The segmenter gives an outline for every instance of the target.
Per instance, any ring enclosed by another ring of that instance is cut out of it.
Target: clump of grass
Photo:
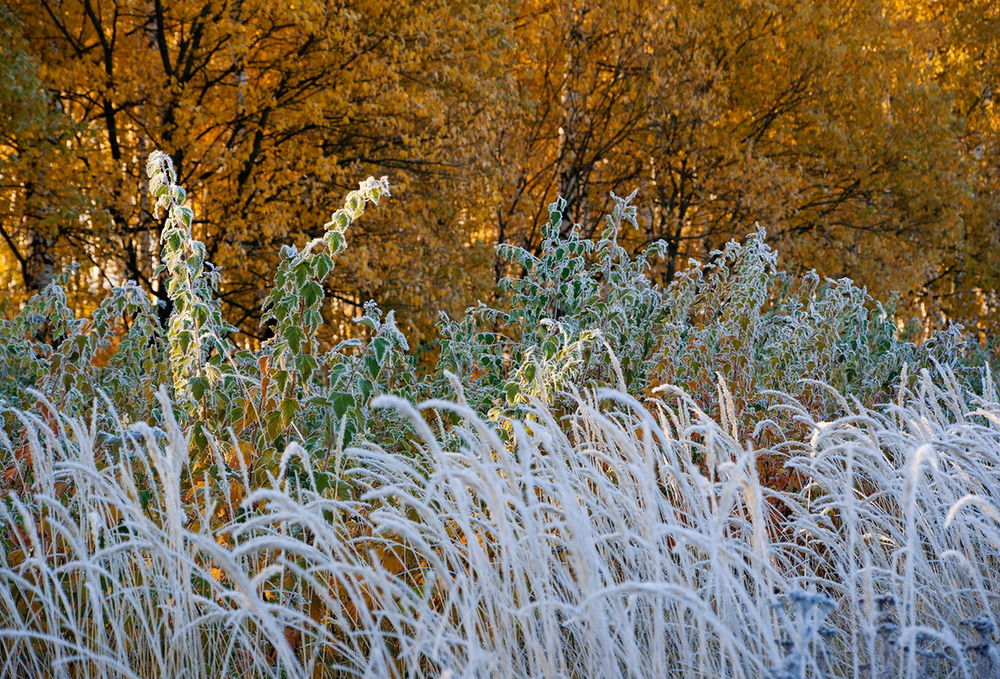
[[[727,676],[731,677],[984,676],[997,671],[996,611],[1000,609],[1000,403],[991,384],[982,394],[962,394],[954,383],[925,374],[885,410],[859,406],[839,419],[818,423],[791,397],[783,406],[816,434],[763,450],[734,439],[726,427],[683,396],[643,403],[617,391],[577,395],[570,415],[559,420],[543,402],[530,403],[524,418],[507,420],[509,439],[462,402],[432,401],[415,407],[400,398],[380,397],[374,405],[402,413],[414,426],[416,454],[404,457],[371,444],[347,450],[338,483],[357,491],[346,497],[291,482],[283,473],[257,489],[242,477],[242,501],[229,508],[230,488],[191,475],[188,437],[169,417],[162,435],[145,426],[119,432],[120,449],[99,461],[91,426],[78,418],[20,412],[32,474],[31,493],[6,499],[0,517],[5,544],[0,563],[0,652],[4,676],[226,676],[441,676]],[[759,483],[755,461],[763,454],[781,455],[809,481],[802,494],[774,490]],[[304,451],[293,443],[282,457],[282,472]],[[227,443],[210,446],[221,467]],[[440,427],[446,414],[460,421],[446,432]],[[233,518],[220,526],[212,517],[222,510]]]

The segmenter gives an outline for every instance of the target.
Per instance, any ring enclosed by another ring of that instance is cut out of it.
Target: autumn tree
[[[254,0],[8,0],[3,49],[4,96],[0,265],[8,289],[35,290],[70,260],[84,265],[74,282],[83,301],[98,288],[131,277],[164,300],[155,272],[160,228],[141,189],[141,159],[156,146],[176,158],[180,180],[201,207],[195,231],[225,273],[222,289],[226,316],[252,336],[278,248],[314,236],[335,196],[366,174],[391,175],[398,199],[353,234],[351,254],[328,284],[331,299],[350,315],[368,297],[378,298],[426,332],[438,307],[456,309],[489,294],[491,280],[506,273],[490,246],[508,240],[537,251],[546,207],[558,194],[568,201],[565,228],[578,221],[589,238],[597,235],[613,191],[622,196],[638,188],[639,227],[621,237],[633,250],[663,239],[668,252],[656,275],[667,281],[693,257],[706,259],[729,239],[765,226],[787,269],[854,278],[880,297],[902,293],[902,315],[920,315],[932,325],[959,318],[990,329],[997,325],[998,141],[996,108],[998,9],[990,1],[872,0],[611,1],[544,0],[393,3],[383,0],[268,2]]]
[[[209,257],[226,271],[222,291],[227,317],[252,335],[279,246],[312,237],[327,219],[331,200],[366,174],[390,174],[401,198],[380,221],[371,220],[355,234],[352,255],[331,284],[331,294],[350,312],[371,296],[398,306],[446,305],[469,296],[461,274],[484,262],[463,226],[481,169],[475,152],[495,127],[488,112],[506,91],[503,73],[492,67],[502,46],[494,27],[504,22],[500,3],[401,3],[384,1],[275,3],[262,0],[69,0],[13,0],[9,3],[18,38],[37,73],[44,105],[74,126],[59,161],[36,143],[38,136],[14,130],[7,146],[51,161],[53,170],[10,182],[17,205],[1,224],[12,257],[28,262],[36,249],[44,252],[43,269],[24,278],[26,288],[38,288],[55,268],[74,260],[90,263],[88,284],[134,279],[165,301],[165,292],[155,277],[161,226],[142,190],[141,163],[151,149],[160,148],[174,157],[180,181],[198,203],[196,234],[206,242]],[[64,189],[79,190],[95,200],[75,218],[45,221],[29,209],[34,194],[62,206],[50,193]]]
[[[1000,4],[987,0],[965,0],[938,2],[900,3],[896,10],[907,21],[921,28],[926,39],[915,47],[926,61],[934,83],[948,94],[962,159],[973,179],[961,204],[961,229],[945,254],[938,275],[923,282],[922,291],[942,314],[974,324],[981,332],[996,331],[996,317],[1000,302],[996,290],[1000,281],[1000,127],[1000,109],[997,105],[997,92],[1000,87]]]
[[[909,19],[881,0],[845,2],[618,2],[600,6],[575,0],[523,2],[517,31],[526,47],[515,71],[520,87],[532,102],[495,152],[509,182],[497,212],[497,237],[536,245],[542,207],[558,193],[568,199],[568,214],[592,235],[608,207],[606,194],[639,188],[640,228],[629,240],[635,248],[661,238],[669,245],[662,276],[668,278],[691,257],[706,258],[727,240],[753,230],[755,221],[766,226],[787,267],[855,278],[881,296],[900,290],[912,303],[906,311],[929,313],[928,283],[943,276],[972,275],[970,266],[956,267],[951,256],[968,225],[968,203],[975,176],[963,155],[962,124],[949,94],[936,79],[923,50],[932,26]],[[984,46],[991,38],[980,34],[973,39]]]
[[[9,273],[1,288],[9,301],[19,298],[19,292],[36,292],[50,281],[55,263],[54,236],[60,224],[75,218],[74,210],[83,208],[78,194],[58,179],[70,159],[65,149],[76,131],[61,114],[41,83],[39,65],[28,53],[27,48],[18,31],[16,17],[4,8],[0,8],[0,201],[0,270]]]

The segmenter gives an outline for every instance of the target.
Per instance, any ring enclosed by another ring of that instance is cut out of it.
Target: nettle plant
[[[250,467],[259,479],[278,472],[281,453],[292,439],[323,460],[342,450],[359,434],[367,435],[372,414],[367,405],[373,394],[388,391],[407,394],[414,384],[413,360],[391,312],[385,315],[371,302],[357,320],[364,335],[323,353],[316,338],[322,321],[323,283],[346,244],[346,231],[365,209],[390,193],[387,179],[369,178],[347,196],[344,207],[334,212],[322,235],[302,248],[284,247],[262,320],[273,332],[257,351],[242,350],[231,338],[235,329],[223,320],[217,290],[220,272],[207,261],[204,245],[192,237],[193,212],[168,155],[154,151],[146,165],[155,212],[163,215],[161,267],[171,308],[165,328],[160,325],[155,304],[132,282],[115,289],[89,318],[77,318],[67,304],[64,288],[69,271],[32,299],[12,320],[0,322],[0,407],[7,431],[15,431],[14,410],[30,410],[42,404],[63,414],[89,415],[96,399],[109,405],[92,413],[103,440],[120,441],[122,423],[164,421],[155,394],[160,385],[167,384],[175,418],[190,431],[193,453],[191,471],[219,471],[206,454],[210,439],[231,444],[230,467]],[[398,430],[380,425],[380,437]]]
[[[284,246],[271,291],[266,301],[262,321],[272,334],[257,352],[238,349],[230,339],[234,329],[223,321],[216,293],[217,273],[204,262],[204,246],[191,236],[192,211],[186,206],[169,157],[158,152],[151,155],[147,168],[151,191],[167,214],[162,240],[164,267],[169,275],[168,294],[173,305],[166,334],[174,397],[192,424],[195,446],[203,449],[209,437],[232,438],[235,455],[269,473],[277,470],[281,451],[291,439],[300,442],[321,460],[350,443],[356,432],[367,432],[370,415],[367,404],[373,393],[391,390],[406,392],[413,372],[406,341],[396,326],[392,312],[384,314],[371,302],[357,321],[367,330],[367,341],[353,340],[322,354],[317,336],[322,324],[323,283],[347,245],[346,233],[351,224],[363,215],[366,204],[376,204],[390,192],[387,179],[368,178],[346,197],[344,207],[334,212],[322,235],[300,249]]]
[[[51,284],[32,298],[12,320],[0,322],[0,412],[11,408],[30,409],[44,401],[63,412],[87,412],[99,397],[112,396],[127,417],[143,417],[158,385],[166,375],[161,362],[163,338],[159,330],[156,309],[144,292],[132,282],[114,289],[87,318],[78,318],[68,304],[64,288],[72,268],[53,278]]]
[[[320,474],[354,441],[376,438],[384,446],[406,449],[413,430],[391,415],[375,415],[368,405],[375,394],[390,393],[410,398],[437,398],[455,382],[475,411],[500,418],[540,400],[559,409],[576,390],[609,387],[644,398],[672,384],[682,388],[706,413],[723,415],[739,436],[749,436],[787,394],[797,398],[817,416],[835,414],[846,403],[819,385],[820,381],[865,404],[889,400],[903,378],[940,363],[956,371],[963,344],[957,332],[942,333],[919,346],[899,338],[892,314],[848,280],[795,279],[781,272],[761,230],[718,251],[707,264],[694,263],[664,288],[650,274],[665,246],[660,242],[633,256],[617,242],[622,225],[636,222],[635,195],[616,197],[601,238],[592,241],[563,226],[563,200],[552,203],[539,254],[506,244],[498,252],[519,273],[502,280],[503,302],[498,308],[479,304],[457,320],[442,320],[440,360],[422,375],[395,318],[370,301],[358,321],[361,336],[324,351],[317,339],[323,322],[324,282],[347,245],[346,235],[352,223],[390,192],[387,180],[366,179],[333,214],[322,235],[300,248],[284,246],[262,321],[270,336],[256,351],[241,349],[232,339],[234,328],[223,320],[217,290],[220,272],[206,260],[205,246],[191,235],[194,214],[168,155],[154,151],[146,166],[155,211],[163,215],[161,268],[171,306],[166,328],[160,326],[154,304],[132,283],[116,289],[89,318],[77,318],[68,307],[60,278],[29,302],[13,320],[0,322],[0,401],[8,431],[14,424],[11,408],[32,409],[42,398],[61,413],[86,415],[97,398],[111,405],[94,416],[112,441],[121,423],[163,421],[154,395],[159,384],[169,383],[175,418],[190,431],[195,472],[217,469],[207,455],[210,441],[224,442],[232,451],[226,463],[235,470],[249,468],[259,479],[280,472],[280,456],[290,442],[301,442]]]
[[[882,306],[849,279],[822,279],[813,272],[799,280],[777,269],[777,254],[769,248],[762,228],[740,243],[732,241],[703,264],[694,261],[665,288],[655,283],[651,272],[666,243],[655,243],[633,257],[617,241],[622,224],[636,221],[633,195],[623,198],[613,195],[614,207],[599,241],[583,240],[575,227],[562,234],[564,201],[553,202],[539,255],[513,245],[501,245],[499,254],[523,273],[501,280],[506,302],[500,309],[480,304],[458,320],[443,318],[440,367],[465,378],[465,397],[483,412],[507,413],[534,399],[553,404],[567,391],[587,387],[610,387],[638,396],[649,396],[670,386],[679,387],[707,413],[725,415],[745,436],[787,395],[797,397],[817,415],[834,415],[845,403],[820,382],[867,405],[890,400],[905,376],[942,366],[961,373],[960,358],[966,348],[959,327],[938,333],[919,346],[899,336],[892,309]]]
[[[531,398],[554,403],[562,392],[575,387],[610,386],[627,391],[642,391],[653,363],[657,323],[664,307],[663,294],[647,275],[651,257],[662,247],[658,244],[633,258],[616,242],[622,223],[636,220],[633,194],[625,199],[613,195],[614,207],[599,241],[584,240],[575,227],[562,236],[564,202],[561,198],[549,206],[550,218],[544,226],[540,255],[510,244],[500,245],[498,255],[525,273],[505,278],[499,283],[508,304],[502,309],[481,305],[470,309],[461,320],[443,319],[439,327],[443,338],[440,367],[467,378],[466,396],[483,408],[504,408],[527,403]]]
[[[819,417],[840,414],[846,396],[869,406],[890,401],[903,382],[925,369],[935,371],[943,367],[972,379],[973,373],[964,369],[961,360],[967,348],[959,327],[936,332],[920,346],[900,336],[892,309],[874,301],[866,291],[848,279],[823,279],[812,272],[799,279],[777,269],[777,254],[767,246],[765,230],[759,229],[742,243],[730,242],[706,264],[694,264],[677,276],[664,293],[664,315],[655,330],[657,337],[655,368],[649,372],[649,386],[678,385],[707,411],[724,415],[745,434],[752,431],[778,401],[770,391],[793,396]]]

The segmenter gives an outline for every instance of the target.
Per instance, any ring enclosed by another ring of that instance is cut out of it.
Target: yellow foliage
[[[500,237],[536,245],[545,205],[558,194],[568,199],[570,216],[592,234],[601,230],[600,216],[609,210],[608,190],[623,195],[638,187],[639,228],[628,241],[636,247],[665,238],[671,252],[662,274],[668,278],[691,257],[703,259],[730,239],[753,231],[755,221],[765,225],[787,268],[855,278],[882,299],[895,291],[903,293],[907,309],[935,322],[948,318],[995,320],[995,303],[972,308],[958,299],[994,285],[998,209],[996,177],[997,128],[991,97],[979,97],[985,85],[996,81],[998,5],[987,0],[971,3],[862,1],[849,3],[708,0],[704,2],[613,3],[601,9],[589,2],[528,3],[519,32],[532,58],[517,62],[517,76],[536,97],[511,133],[503,165],[508,177],[499,227]],[[938,63],[978,54],[964,69]]]
[[[252,340],[279,246],[315,237],[332,204],[359,176],[389,174],[398,198],[351,234],[351,250],[329,282],[334,335],[351,334],[349,319],[369,297],[395,309],[422,338],[440,309],[456,310],[488,294],[501,271],[490,250],[500,240],[535,247],[547,205],[558,193],[568,200],[570,217],[594,234],[609,206],[607,193],[639,190],[639,228],[625,239],[634,248],[661,237],[670,245],[663,278],[762,223],[790,269],[856,278],[879,297],[898,290],[911,311],[935,321],[958,317],[991,329],[996,313],[1000,116],[994,103],[998,69],[998,4],[989,0],[860,0],[851,3],[791,0],[676,2],[549,0],[453,2],[202,0],[97,2],[93,0],[10,0],[0,23],[0,180],[0,286],[14,302],[72,260],[83,265],[70,291],[81,306],[130,277],[164,300],[156,269],[161,228],[143,191],[142,162],[153,147],[172,155],[196,210],[194,232],[223,271],[223,310]]]

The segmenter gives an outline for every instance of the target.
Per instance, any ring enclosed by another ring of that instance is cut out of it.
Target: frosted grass
[[[532,403],[520,418],[495,425],[458,402],[434,401],[417,406],[386,396],[374,405],[398,411],[416,426],[415,454],[401,457],[369,444],[345,452],[335,493],[298,487],[285,476],[253,489],[246,470],[229,471],[223,461],[229,442],[213,442],[217,468],[193,474],[187,466],[188,441],[175,423],[124,426],[113,447],[102,443],[89,423],[49,413],[19,413],[29,441],[19,463],[32,479],[31,493],[9,494],[0,506],[0,530],[13,547],[0,555],[0,676],[107,677],[781,677],[988,677],[1000,675],[1000,646],[995,642],[1000,602],[1000,403],[989,379],[978,396],[964,392],[947,373],[932,378],[925,374],[891,404],[872,410],[843,401],[840,418],[818,423],[790,396],[781,407],[796,425],[779,434],[765,422],[748,441],[737,441],[731,407],[715,422],[679,392],[665,391],[645,404],[611,390],[576,397],[569,416]],[[781,457],[802,488],[768,488],[757,478],[760,459]],[[301,447],[287,449],[281,465],[309,464]],[[12,441],[0,439],[0,449],[11,458]]]

